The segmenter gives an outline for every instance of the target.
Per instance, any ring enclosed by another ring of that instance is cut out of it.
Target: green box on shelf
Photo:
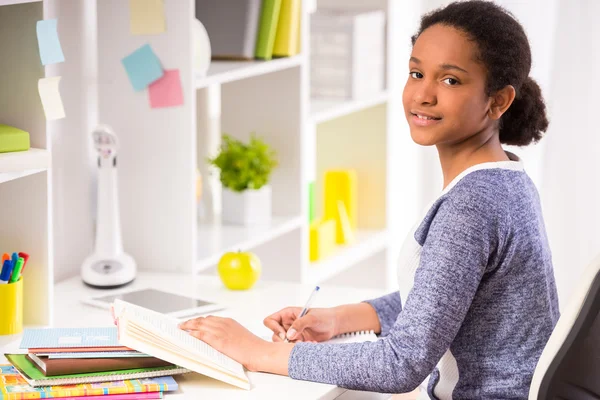
[[[22,130],[8,125],[0,124],[0,153],[10,152],[23,151],[29,150],[30,146],[30,137],[28,132]]]

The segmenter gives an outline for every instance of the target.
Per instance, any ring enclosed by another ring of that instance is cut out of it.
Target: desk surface
[[[211,314],[232,317],[259,336],[270,337],[271,332],[261,323],[266,316],[286,306],[303,306],[315,286],[261,280],[249,291],[228,291],[216,276],[194,276],[172,273],[139,273],[137,279],[126,289],[136,289],[150,287],[204,299],[222,304],[226,309]],[[208,377],[195,373],[186,374],[176,377],[180,387],[178,392],[165,396],[169,399],[211,398],[228,399],[332,399],[339,396],[366,399],[380,399],[382,395],[353,392],[331,385],[295,380],[287,377],[270,374],[247,372],[253,388],[248,391],[242,390]],[[87,297],[110,293],[115,291],[93,289],[86,287],[78,277],[58,283],[55,287],[54,318],[54,327],[99,326],[110,326],[112,322],[109,311],[84,304],[80,300]],[[328,307],[343,304],[352,303],[386,294],[378,290],[332,287],[323,284],[318,297],[312,307]],[[16,338],[7,348],[17,349],[20,338]]]

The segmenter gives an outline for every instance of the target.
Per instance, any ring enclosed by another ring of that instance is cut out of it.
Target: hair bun
[[[538,142],[548,127],[549,123],[546,114],[546,108],[540,87],[534,79],[527,77],[519,89],[517,89],[515,99],[509,108],[501,118],[500,133],[500,142],[508,145],[525,146],[533,142]]]

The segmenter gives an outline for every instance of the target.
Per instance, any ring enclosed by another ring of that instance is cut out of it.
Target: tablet
[[[224,309],[224,307],[216,303],[205,300],[172,293],[152,288],[148,288],[129,291],[125,291],[108,295],[87,298],[83,300],[83,303],[104,308],[109,309],[114,300],[119,299],[167,315],[181,318],[196,315],[208,313]]]

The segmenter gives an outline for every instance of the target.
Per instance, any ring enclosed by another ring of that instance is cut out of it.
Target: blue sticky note
[[[162,68],[159,60],[151,48],[149,44],[146,44],[121,60],[125,68],[134,90],[139,91],[145,89],[147,86],[163,76],[164,72]]]
[[[64,62],[64,57],[57,31],[57,19],[50,19],[48,20],[43,20],[37,21],[36,30],[41,61],[43,65],[45,65]]]

